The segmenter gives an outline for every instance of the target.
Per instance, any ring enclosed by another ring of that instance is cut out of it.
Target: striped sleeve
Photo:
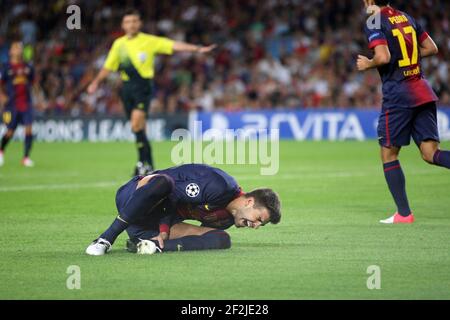
[[[381,28],[369,28],[365,25],[365,30],[366,36],[368,40],[368,45],[369,49],[373,49],[377,46],[382,45],[388,45],[388,43],[385,35]]]
[[[421,43],[426,40],[429,36],[429,35],[424,29],[421,25],[420,23],[415,22],[416,28],[416,32],[418,37],[419,43]]]

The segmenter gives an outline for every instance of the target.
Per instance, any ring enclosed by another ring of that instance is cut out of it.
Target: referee
[[[140,32],[142,25],[140,13],[136,10],[127,10],[123,16],[122,25],[125,35],[115,40],[102,69],[86,90],[90,94],[94,94],[100,83],[112,72],[120,71],[123,84],[121,92],[121,97],[127,117],[131,122],[131,128],[136,137],[136,142],[139,158],[135,171],[135,175],[146,175],[153,171],[153,163],[150,145],[146,135],[146,122],[148,110],[153,94],[154,59],[157,54],[171,55],[175,52],[187,52],[208,53],[215,49],[215,45],[204,47],[181,42]]]

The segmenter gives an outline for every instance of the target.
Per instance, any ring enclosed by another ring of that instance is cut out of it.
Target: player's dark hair
[[[269,211],[270,219],[271,224],[279,224],[281,217],[281,205],[280,200],[278,194],[271,189],[257,189],[245,194],[245,197],[248,198],[253,197],[255,200],[255,208],[264,207]]]
[[[125,10],[122,16],[123,17],[132,15],[133,16],[139,16],[137,17],[141,18],[141,13],[137,10],[133,8],[129,8]]]
[[[390,4],[391,0],[375,0],[375,4],[381,6],[379,5],[383,6],[386,6]]]

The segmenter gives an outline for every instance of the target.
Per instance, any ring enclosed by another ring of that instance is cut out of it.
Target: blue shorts
[[[184,219],[176,213],[170,200],[167,199],[159,205],[148,214],[142,217],[129,226],[126,230],[131,240],[135,242],[138,239],[142,239],[149,240],[155,237],[159,234],[159,223],[161,219],[166,216],[170,216],[170,224],[171,226],[182,222]],[[116,206],[119,213],[121,212],[128,202],[135,191],[139,182],[143,177],[138,176],[133,178],[119,189],[116,195]]]
[[[3,122],[6,126],[8,130],[15,130],[19,124],[26,126],[31,125],[33,121],[33,111],[30,109],[24,112],[17,111],[14,109],[7,109],[3,112],[2,116]]]
[[[436,103],[432,102],[424,105],[412,108],[397,108],[383,109],[379,118],[378,129],[379,145],[385,147],[396,147],[409,146],[412,137],[418,147],[423,141],[433,141],[440,142],[437,121],[437,112]]]

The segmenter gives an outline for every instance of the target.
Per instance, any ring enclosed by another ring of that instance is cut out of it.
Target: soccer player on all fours
[[[393,216],[379,222],[388,224],[407,223],[414,223],[414,216],[409,205],[405,185],[405,178],[398,158],[401,147],[409,145],[412,137],[419,148],[423,158],[427,163],[446,168],[450,168],[450,151],[440,151],[436,105],[438,99],[432,88],[422,74],[421,59],[438,54],[438,48],[432,39],[412,17],[405,13],[397,10],[389,5],[389,1],[383,0],[370,1],[364,0],[366,7],[377,4],[380,8],[381,25],[373,29],[366,25],[365,31],[369,42],[369,48],[374,49],[375,53],[372,59],[359,55],[357,63],[358,70],[363,71],[377,67],[383,81],[383,104],[378,127],[379,140],[381,147],[381,155],[384,166],[385,177],[398,209],[397,213]]]
[[[230,237],[224,230],[232,226],[241,227],[258,228],[270,222],[274,224],[279,223],[281,217],[280,208],[280,201],[278,195],[270,189],[258,189],[248,193],[242,191],[235,179],[220,169],[200,164],[189,164],[158,171],[148,176],[137,176],[118,190],[116,197],[116,204],[119,214],[110,227],[85,250],[88,255],[103,255],[108,252],[116,239],[125,229],[130,237],[128,247],[138,246],[142,240],[151,240],[158,252],[167,251],[181,251],[215,249],[228,249],[231,245]],[[196,220],[202,222],[201,226],[190,225],[182,222],[185,220]]]
[[[140,32],[142,24],[139,11],[129,10],[123,16],[122,25],[125,35],[114,41],[103,68],[89,86],[87,90],[89,94],[93,94],[97,89],[99,84],[112,72],[120,71],[123,84],[121,92],[121,98],[124,105],[126,114],[131,123],[131,128],[136,138],[139,160],[135,169],[135,175],[145,175],[153,172],[153,162],[151,148],[146,133],[146,120],[149,105],[153,96],[154,60],[157,54],[171,55],[175,52],[192,52],[204,54],[212,51],[217,46],[199,46],[171,40],[167,38],[154,36]]]
[[[29,158],[33,140],[32,131],[33,112],[31,98],[31,88],[34,78],[34,72],[33,67],[23,61],[23,44],[19,41],[12,41],[9,52],[10,58],[9,62],[4,65],[0,68],[0,107],[4,107],[2,114],[3,123],[6,125],[7,129],[1,140],[0,147],[0,166],[4,166],[4,155],[5,149],[12,138],[18,125],[22,124],[25,128],[24,155],[22,164],[27,167],[33,167],[35,163]]]

